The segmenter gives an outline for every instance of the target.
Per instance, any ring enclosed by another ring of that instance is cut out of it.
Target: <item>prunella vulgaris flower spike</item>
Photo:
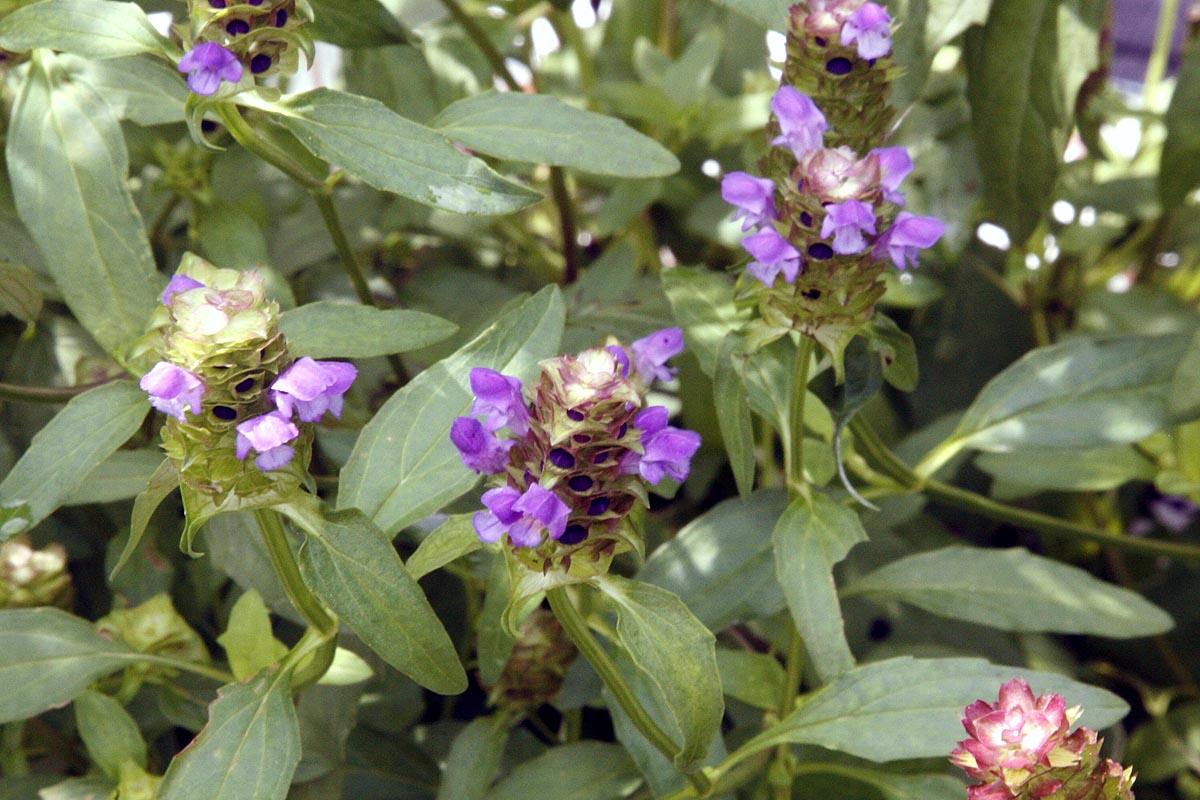
[[[180,71],[188,74],[187,83],[193,93],[206,96],[215,94],[223,81],[235,84],[242,80],[243,66],[232,52],[216,42],[202,42],[186,53],[180,61],[178,67]]]

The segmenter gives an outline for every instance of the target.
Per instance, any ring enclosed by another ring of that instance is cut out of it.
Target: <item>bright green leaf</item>
[[[163,457],[161,451],[145,449],[135,450],[118,450],[94,468],[91,472],[61,504],[66,505],[114,502],[133,498],[143,491],[161,464]]]
[[[288,340],[290,353],[319,359],[331,357],[360,358],[405,352],[439,342],[454,334],[459,329],[455,324],[434,315],[414,310],[395,309],[383,310],[368,306],[322,301],[317,301],[285,312],[281,315],[280,326]]]
[[[598,174],[637,178],[671,175],[679,170],[679,160],[661,145],[615,118],[576,108],[548,95],[490,92],[460,100],[442,111],[430,124],[440,133],[475,150],[507,160],[570,167]]]
[[[0,723],[27,718],[72,700],[93,681],[132,663],[135,656],[126,646],[100,636],[89,622],[54,608],[0,610]]]
[[[733,499],[722,502],[690,522],[672,539],[652,553],[637,576],[640,580],[660,586],[681,597],[691,611],[710,629],[719,630],[736,621],[769,616],[784,607],[785,601],[775,577],[772,543],[772,531],[787,505],[786,494],[777,489],[756,492],[748,501]]]
[[[1168,614],[1133,591],[1105,583],[1082,569],[1030,553],[1022,548],[994,550],[955,546],[901,558],[859,579],[843,589],[843,596],[864,595],[880,601],[901,600],[939,615],[1012,631],[1040,631],[1125,638],[1150,636],[1168,631],[1174,623]]]
[[[298,556],[302,574],[315,593],[344,619],[362,640],[391,665],[433,691],[445,694],[458,694],[467,687],[466,676],[450,638],[415,579],[408,573],[387,536],[358,509],[331,511],[322,506],[292,504],[280,508],[308,534]]]
[[[868,539],[857,514],[819,492],[813,494],[811,501],[801,497],[794,500],[777,522],[773,534],[776,575],[817,676],[822,683],[828,683],[852,668],[855,661],[845,637],[842,615],[832,574],[833,567],[845,557],[853,546]]]
[[[127,345],[144,331],[151,312],[158,303],[163,279],[156,273],[143,222],[127,187],[128,155],[119,123],[101,95],[84,83],[68,81],[55,56],[38,51],[14,107],[6,152],[17,209],[71,310],[102,346],[119,358]]]
[[[146,53],[155,53],[168,57],[178,53],[176,48],[156,31],[144,12],[135,3],[106,0],[44,0],[17,9],[0,20],[0,48],[20,52],[38,48],[49,48],[95,59],[107,59]]]
[[[237,679],[242,680],[278,662],[287,652],[288,648],[273,635],[269,611],[258,592],[251,589],[242,594],[231,611],[225,631],[216,639],[227,655],[231,670]]]
[[[1026,450],[1010,453],[983,453],[974,460],[976,466],[997,479],[992,488],[992,496],[1002,499],[1025,496],[1043,491],[1106,491],[1133,480],[1153,481],[1156,471],[1154,464],[1132,446],[1114,445],[1102,447],[1073,450]]]
[[[28,505],[31,516],[29,526],[41,521],[72,495],[94,469],[106,459],[137,430],[149,409],[145,394],[132,381],[114,381],[76,396],[34,437],[32,443],[0,485],[0,501],[5,503],[22,502]],[[0,541],[18,531],[13,530],[0,533]]]
[[[735,369],[733,349],[739,341],[736,337],[727,337],[720,353],[713,381],[713,401],[721,434],[740,495],[743,500],[748,499],[753,491],[756,461],[754,432],[745,383]]]
[[[779,661],[771,655],[744,650],[733,650],[718,647],[716,656],[724,693],[740,701],[761,709],[774,711],[778,709],[786,691],[786,675]]]
[[[478,476],[465,467],[448,434],[454,419],[467,413],[473,400],[468,374],[473,367],[487,367],[528,380],[537,375],[537,362],[556,354],[564,323],[564,307],[561,294],[551,286],[501,315],[483,332],[457,352],[420,373],[386,402],[363,430],[341,475],[338,506],[360,508],[389,534],[436,511],[475,486]]]
[[[314,154],[343,168],[378,189],[392,192],[431,206],[466,214],[503,214],[513,212],[540,200],[542,195],[499,176],[480,159],[460,153],[443,135],[397,115],[376,100],[323,88],[285,98],[282,102],[263,106]]]
[[[700,268],[678,267],[662,272],[663,287],[671,305],[675,318],[684,330],[688,350],[695,354],[705,374],[712,376],[716,368],[719,351],[726,336],[741,326],[747,315],[735,308],[733,284],[725,274]]]
[[[473,514],[461,514],[452,516],[425,538],[407,561],[406,566],[411,575],[418,580],[428,574],[482,547],[483,543],[473,525]]]
[[[554,747],[516,767],[486,795],[486,800],[529,800],[531,787],[535,787],[540,796],[557,800],[616,800],[627,796],[642,780],[635,766],[622,748],[617,745],[585,740]]]
[[[119,702],[111,696],[87,689],[74,699],[74,708],[78,731],[94,763],[100,767],[109,778],[118,780],[123,763],[130,761],[142,768],[146,768],[147,760],[146,745],[136,722]]]
[[[290,673],[266,670],[249,682],[229,684],[218,691],[218,699],[209,705],[209,721],[192,743],[173,759],[158,793],[163,800],[283,800],[287,795],[293,774],[300,758],[300,733],[289,684]]]
[[[859,666],[804,699],[803,703],[780,723],[747,743],[744,749],[753,752],[784,743],[813,744],[879,762],[917,758],[944,758],[964,735],[959,720],[964,708],[979,698],[993,703],[1003,682],[1018,677],[1025,678],[1036,694],[1058,693],[1070,704],[1084,707],[1083,724],[1098,730],[1119,721],[1128,711],[1128,706],[1114,694],[1055,674],[1034,672],[1023,668],[994,665],[976,658],[918,659],[901,657]]]
[[[676,768],[689,773],[701,765],[720,727],[724,704],[716,661],[714,636],[688,609],[677,596],[656,586],[609,574],[596,579],[595,584],[617,612],[617,634],[620,644],[640,671],[670,716],[671,727],[667,732],[682,748],[675,758]]]

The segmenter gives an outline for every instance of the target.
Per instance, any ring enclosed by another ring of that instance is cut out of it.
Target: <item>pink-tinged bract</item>
[[[777,119],[781,132],[770,144],[787,146],[798,160],[811,151],[823,147],[823,134],[829,127],[824,115],[809,96],[791,86],[783,85],[777,92],[771,102],[771,109]]]
[[[886,9],[874,2],[867,2],[847,18],[841,30],[841,41],[846,45],[857,43],[858,53],[861,58],[871,60],[883,57],[890,53],[892,45],[890,26],[892,20]]]
[[[294,456],[294,448],[287,444],[299,436],[299,429],[291,420],[284,417],[277,411],[247,420],[237,426],[236,454],[239,459],[245,460],[251,451],[258,453],[255,462],[260,469],[267,471],[286,466]]]
[[[233,53],[218,43],[212,42],[205,42],[198,45],[183,56],[179,63],[178,70],[189,74],[187,80],[190,90],[197,94],[208,96],[217,92],[222,81],[237,83],[243,78],[243,66]]]
[[[772,180],[754,176],[744,172],[737,171],[726,174],[722,180],[721,193],[724,200],[737,208],[732,220],[743,219],[742,232],[747,231],[761,224],[765,221],[778,219],[778,213],[774,203],[775,184]]]
[[[185,409],[194,415],[200,413],[205,390],[204,382],[198,375],[169,362],[160,361],[139,381],[140,387],[150,395],[151,405],[158,410],[177,418],[181,422],[186,421]]]
[[[282,415],[290,419],[294,411],[303,422],[317,422],[327,410],[336,418],[340,418],[344,404],[344,393],[350,388],[357,376],[357,369],[349,363],[334,361],[318,361],[308,357],[302,357],[278,377],[271,385],[271,397]]]

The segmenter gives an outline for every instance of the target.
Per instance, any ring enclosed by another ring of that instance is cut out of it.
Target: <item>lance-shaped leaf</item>
[[[16,503],[28,505],[27,524],[22,528],[15,525],[0,532],[0,541],[41,521],[72,495],[93,470],[107,458],[137,430],[149,409],[145,394],[131,381],[116,381],[88,391],[72,399],[34,438],[30,446],[0,484],[0,504]]]
[[[358,509],[332,511],[314,502],[284,506],[280,509],[305,531],[307,538],[299,553],[300,571],[315,593],[346,621],[359,637],[388,663],[431,690],[444,694],[458,694],[467,688],[467,679],[451,640],[416,581],[405,568],[388,537]]]
[[[405,352],[430,345],[449,337],[459,329],[457,325],[434,315],[414,310],[396,309],[382,310],[369,306],[323,301],[318,301],[284,312],[280,319],[280,327],[287,339],[292,356],[307,356],[318,359],[335,357],[362,358]]]
[[[617,633],[619,642],[659,701],[658,705],[669,714],[668,734],[681,750],[675,757],[675,767],[687,773],[701,766],[719,728],[724,709],[724,703],[715,653],[715,637],[687,608],[677,596],[656,586],[611,575],[597,577],[595,584],[617,612]]]
[[[375,47],[397,44],[408,44],[414,42],[414,35],[378,0],[310,0],[315,17],[310,29],[315,38],[346,48]]]
[[[486,800],[528,800],[531,787],[536,787],[541,797],[567,800],[611,800],[628,796],[641,781],[636,768],[625,751],[617,745],[585,740],[554,747],[516,767],[488,793]]]
[[[994,550],[955,546],[910,556],[893,562],[861,578],[843,589],[843,596],[862,595],[881,600],[901,600],[936,614],[1013,631],[1046,631],[1125,638],[1149,636],[1165,632],[1173,626],[1171,616],[1135,592],[1100,581],[1082,569],[1033,554],[1022,548]]]
[[[618,119],[572,107],[549,95],[489,92],[460,100],[445,109],[430,123],[443,134],[475,150],[508,160],[570,167],[598,174],[630,178],[643,178],[669,175],[679,171],[679,161],[671,152],[654,140],[640,133]]]
[[[833,566],[845,558],[852,546],[868,539],[857,514],[820,493],[814,493],[811,501],[801,497],[794,500],[778,521],[773,533],[776,575],[817,676],[825,684],[852,668],[855,662],[845,637],[843,620],[832,573]]]
[[[499,769],[510,731],[510,720],[506,714],[498,713],[488,717],[479,717],[466,726],[455,739],[446,762],[445,772],[437,795],[437,800],[477,800],[485,795],[495,775]]]
[[[964,735],[959,721],[964,708],[977,699],[994,699],[1002,683],[1016,677],[1024,678],[1038,694],[1058,693],[1071,705],[1083,705],[1082,723],[1097,730],[1122,719],[1129,707],[1117,696],[1105,690],[1079,683],[1060,675],[1036,672],[1017,667],[998,666],[976,658],[920,659],[901,657],[859,666],[804,699],[803,703],[774,727],[744,745],[744,755],[788,742],[813,744],[879,762],[903,759],[944,757]]]
[[[422,541],[415,552],[408,559],[406,567],[416,580],[429,573],[481,548],[483,543],[473,525],[473,514],[459,514],[450,517]]]
[[[1167,136],[1162,148],[1161,165],[1158,174],[1158,190],[1164,209],[1170,210],[1182,204],[1188,192],[1200,183],[1200,47],[1194,41],[1189,48],[1179,72],[1176,86],[1166,116]]]
[[[537,374],[536,362],[556,354],[564,326],[565,310],[560,292],[551,286],[500,315],[485,331],[458,351],[424,371],[389,398],[363,430],[341,474],[338,506],[360,508],[389,534],[435,511],[474,487],[478,476],[465,467],[449,436],[454,419],[468,413],[473,399],[468,377],[472,367],[487,367],[528,380]]]
[[[677,267],[663,272],[663,289],[670,303],[674,317],[684,330],[688,350],[696,355],[702,369],[709,376],[714,375],[722,342],[733,330],[741,326],[748,317],[735,306],[733,284],[726,275],[704,269],[685,267]]]
[[[138,725],[117,699],[103,693],[88,690],[83,692],[74,699],[74,706],[77,728],[92,759],[111,779],[118,780],[123,763],[131,762],[144,769],[147,765],[147,750]]]
[[[102,96],[85,83],[68,81],[55,55],[38,50],[14,107],[6,153],[17,210],[70,308],[82,324],[106,350],[120,358],[125,347],[144,330],[164,282],[156,272],[143,222],[127,187],[128,155],[119,123]]]
[[[343,168],[378,189],[408,197],[420,203],[465,214],[507,214],[541,200],[541,195],[499,176],[480,159],[461,153],[445,136],[394,113],[377,100],[321,88],[286,98],[280,102],[259,104],[318,157]]]
[[[0,308],[26,323],[33,323],[40,314],[43,304],[43,295],[32,270],[22,265],[0,262]]]
[[[745,380],[738,374],[733,360],[736,356],[734,352],[740,340],[733,336],[726,338],[719,355],[713,380],[713,400],[719,428],[735,479],[739,495],[744,500],[748,500],[753,490],[756,462],[754,433]]]
[[[137,656],[124,645],[100,636],[89,622],[54,608],[0,610],[0,723],[27,718],[69,701],[85,689],[94,680],[133,663]]]
[[[300,758],[300,733],[290,688],[290,673],[275,668],[263,671],[247,682],[230,684],[218,690],[218,699],[209,706],[209,720],[193,742],[172,761],[159,792],[161,800],[283,800],[287,795],[293,774]]]
[[[714,0],[720,5],[724,6],[745,16],[767,29],[772,30],[783,31],[787,29],[788,17],[788,8],[793,4],[792,0]]]
[[[44,0],[14,10],[0,21],[0,48],[19,52],[39,48],[48,48],[94,59],[107,59],[146,53],[156,53],[168,57],[179,54],[177,48],[157,32],[143,11],[135,3],[106,0]]]

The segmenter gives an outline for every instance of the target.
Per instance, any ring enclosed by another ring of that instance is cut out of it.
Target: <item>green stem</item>
[[[809,496],[810,488],[804,473],[803,455],[805,422],[804,415],[810,365],[815,341],[807,336],[801,336],[795,358],[789,405],[789,424],[786,434],[787,440],[785,448],[785,468],[790,497]]]
[[[595,90],[597,83],[597,77],[594,63],[588,50],[582,33],[576,24],[572,13],[568,11],[555,11],[550,18],[560,38],[569,46],[576,56],[578,64],[580,88],[584,95],[590,96]]]
[[[873,466],[908,490],[922,492],[932,499],[999,521],[1034,530],[1046,535],[1086,540],[1128,551],[1155,556],[1166,556],[1184,561],[1200,562],[1200,547],[1181,543],[1130,537],[1067,521],[1042,513],[1011,506],[934,479],[924,479],[886,447],[861,416],[857,416],[849,423],[855,437],[855,445]]]
[[[521,87],[506,65],[503,55],[498,51],[485,32],[456,0],[439,0],[489,62],[496,74],[500,76],[507,86],[514,91],[521,91]]]
[[[1143,97],[1148,108],[1151,106],[1158,87],[1165,75],[1178,18],[1179,0],[1162,0],[1154,45],[1147,66],[1143,90]]]
[[[289,154],[266,138],[259,135],[244,118],[236,104],[225,102],[215,106],[218,115],[235,140],[246,149],[261,159],[274,166],[311,193],[315,191],[327,191],[326,183],[312,174]]]
[[[680,751],[680,747],[657,725],[637,699],[631,687],[625,682],[616,665],[591,632],[586,622],[571,600],[565,587],[560,586],[548,590],[545,595],[555,615],[573,642],[597,672],[603,682],[636,727],[650,743],[672,763]],[[711,789],[711,785],[704,773],[697,771],[686,776],[700,796],[706,796]]]
[[[150,654],[136,654],[130,658],[135,662],[153,664],[206,677],[223,684],[231,683],[236,679],[231,673],[203,664]],[[133,687],[130,698],[140,686],[140,681],[138,686]]]
[[[270,558],[290,600],[308,624],[305,634],[284,660],[285,667],[298,667],[292,678],[292,688],[296,692],[319,679],[328,669],[334,657],[339,621],[308,588],[302,577],[288,542],[280,515],[272,509],[256,509],[254,513]],[[315,654],[306,664],[299,664],[311,651]]]
[[[0,400],[32,404],[53,404],[64,403],[89,390],[107,383],[114,379],[107,379],[96,382],[66,387],[40,387],[19,385],[0,382]]]
[[[322,190],[311,190],[310,193],[317,205],[334,245],[344,270],[349,278],[360,301],[365,305],[376,305],[375,298],[368,285],[367,280],[346,233],[332,196],[332,191],[327,188]]]
[[[561,167],[550,167],[550,181],[553,199],[559,214],[563,254],[565,262],[562,283],[570,286],[578,279],[580,266],[576,224],[573,205],[564,172]]]

